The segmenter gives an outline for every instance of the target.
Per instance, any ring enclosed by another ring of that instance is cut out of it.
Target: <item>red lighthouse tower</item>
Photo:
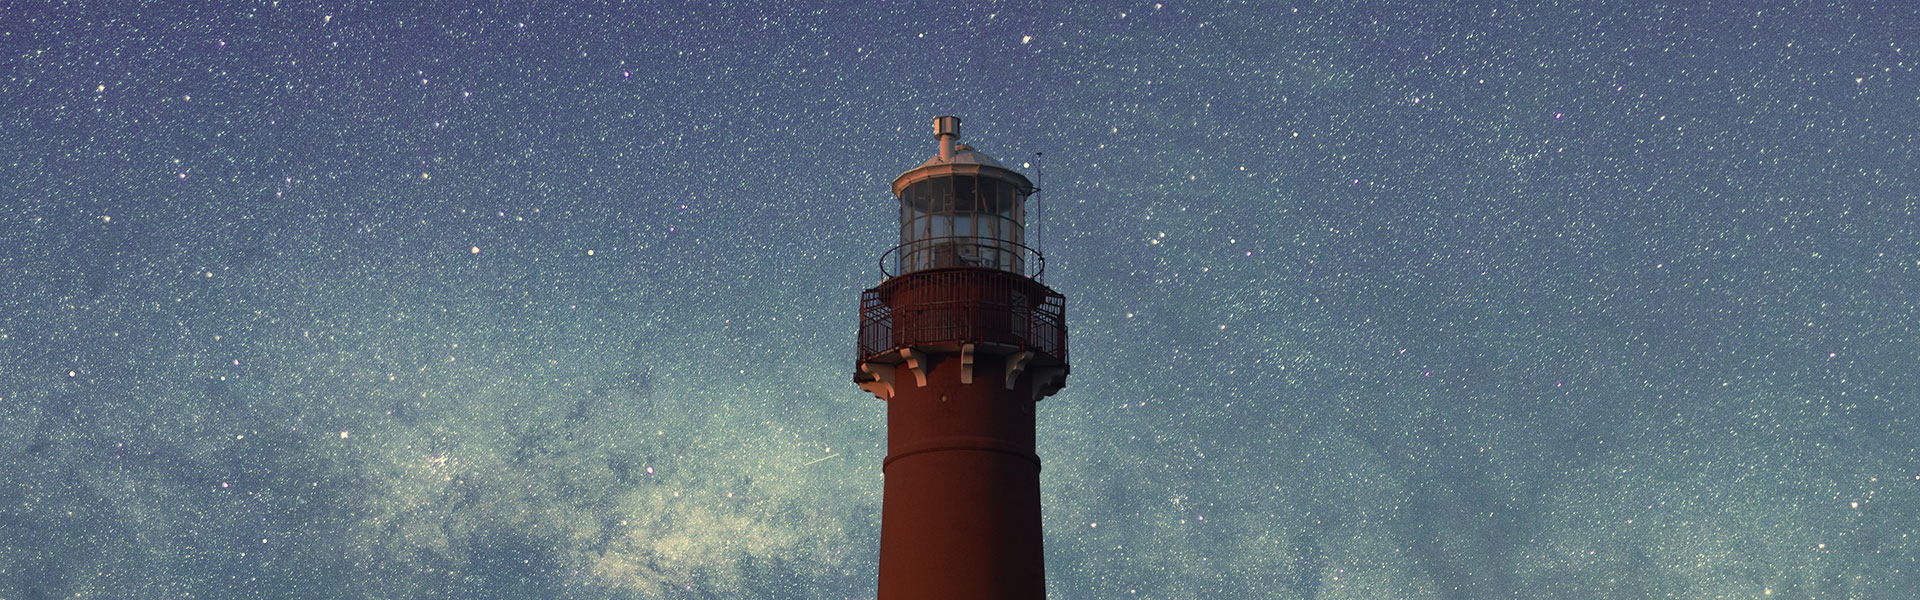
[[[1063,297],[1043,284],[1044,258],[1025,244],[1026,199],[1036,190],[1027,178],[966,145],[957,145],[960,119],[944,115],[934,121],[939,154],[894,179],[891,190],[899,202],[900,243],[882,257],[883,283],[862,293],[856,384],[887,402],[888,434],[879,571],[880,600],[993,599],[1036,599],[1045,597],[1039,482],[1040,463],[1035,446],[1035,403],[1062,388],[1068,369]]]

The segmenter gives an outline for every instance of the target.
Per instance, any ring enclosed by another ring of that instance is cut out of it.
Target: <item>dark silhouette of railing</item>
[[[866,361],[878,355],[901,348],[977,344],[1032,351],[1045,357],[1045,362],[1067,362],[1066,327],[1064,317],[1064,297],[1035,280],[1013,272],[980,267],[951,267],[915,271],[895,276],[862,294],[861,303],[858,360]]]
[[[1016,242],[981,236],[945,236],[915,240],[897,245],[881,256],[880,265],[883,274],[890,277],[922,270],[951,267],[973,267],[995,269],[1023,275],[1044,283],[1045,257],[1034,249]]]

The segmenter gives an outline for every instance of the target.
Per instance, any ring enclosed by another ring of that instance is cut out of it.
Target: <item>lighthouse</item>
[[[882,283],[861,293],[855,384],[887,403],[887,431],[878,593],[880,600],[1034,599],[1045,598],[1039,479],[1041,462],[1036,453],[1035,410],[1038,401],[1062,389],[1069,370],[1063,296],[1044,285],[1045,257],[1026,244],[1027,200],[1037,190],[1026,177],[959,141],[960,118],[942,115],[934,120],[937,154],[895,178],[891,188],[899,209],[899,243],[881,257]]]

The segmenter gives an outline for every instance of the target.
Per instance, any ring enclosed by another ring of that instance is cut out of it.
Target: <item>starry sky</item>
[[[1041,182],[1028,235],[1048,256],[1047,283],[1066,295],[1074,369],[1065,389],[1038,409],[1049,589],[1055,599],[1911,598],[1920,581],[1920,245],[1920,18],[1902,2],[888,2],[390,3],[279,1],[22,3],[0,15],[0,598],[871,598],[875,590],[885,406],[851,384],[858,292],[879,282],[878,257],[898,240],[889,181],[934,153],[933,116],[960,115],[964,140]]]

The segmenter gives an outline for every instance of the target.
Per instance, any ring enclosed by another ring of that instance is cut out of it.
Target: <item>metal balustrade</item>
[[[896,276],[861,294],[858,360],[863,362],[896,349],[954,344],[991,344],[1032,351],[1051,361],[1067,362],[1064,297],[1035,280],[1012,272],[984,268],[956,267],[922,270]]]
[[[1027,276],[1044,283],[1045,257],[1035,249],[1013,241],[984,236],[945,236],[913,240],[896,246],[881,255],[880,264],[883,275],[890,277],[922,270],[951,267],[976,267],[1000,270]]]

